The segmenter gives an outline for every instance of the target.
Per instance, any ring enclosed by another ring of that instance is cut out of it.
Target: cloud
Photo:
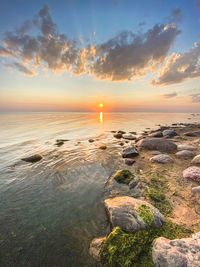
[[[195,103],[200,103],[200,93],[198,93],[190,95],[192,98],[192,102]]]
[[[169,24],[176,23],[182,22],[181,21],[183,17],[182,10],[179,8],[173,8],[171,11],[170,17],[169,15],[167,18],[166,18]]]
[[[77,75],[85,73],[90,75],[94,75],[99,79],[108,79],[114,81],[129,81],[135,78],[145,75],[147,71],[155,72],[160,65],[164,62],[175,39],[180,32],[175,24],[157,24],[151,29],[142,34],[140,33],[135,34],[130,31],[123,31],[113,38],[101,44],[90,44],[84,47],[84,44],[74,40],[69,39],[65,34],[60,34],[56,25],[51,18],[49,7],[45,5],[32,20],[26,22],[20,27],[11,32],[6,32],[4,37],[3,44],[0,48],[0,55],[8,57],[15,61],[8,64],[27,75],[36,74],[35,70],[43,71],[45,68],[54,72],[59,71],[67,71]],[[180,17],[180,11],[176,10],[172,12],[174,20]]]
[[[32,71],[34,70],[31,70],[26,66],[22,64],[17,62],[13,62],[12,64],[4,64],[9,68],[15,68],[19,70],[21,72],[28,76],[35,76],[36,74],[36,72]]]
[[[182,82],[190,78],[195,78],[200,77],[200,63],[199,59],[200,55],[200,45],[196,43],[194,44],[196,45],[187,52],[181,53],[178,54],[174,53],[170,56],[168,58],[159,73],[157,80],[155,78],[152,82],[153,85],[168,85]]]
[[[177,96],[177,93],[175,92],[172,93],[164,94],[163,97],[169,99],[167,98],[172,98]]]

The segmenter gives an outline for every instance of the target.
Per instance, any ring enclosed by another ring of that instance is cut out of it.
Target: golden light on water
[[[99,105],[100,108],[103,108],[104,105],[101,103]]]
[[[100,112],[100,122],[102,125],[103,121],[103,114],[104,113]]]

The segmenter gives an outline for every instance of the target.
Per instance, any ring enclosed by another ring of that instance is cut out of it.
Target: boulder
[[[158,209],[153,206],[145,201],[126,196],[121,196],[110,199],[106,199],[104,203],[106,208],[110,223],[112,228],[117,227],[117,226],[127,233],[134,233],[139,230],[143,229],[147,229],[151,227],[155,227],[157,228],[161,227],[165,220],[164,216],[160,213]]]
[[[146,138],[137,142],[137,146],[142,149],[151,150],[157,150],[163,152],[171,152],[176,151],[177,147],[177,145],[171,141],[164,138]]]
[[[130,158],[135,157],[139,155],[137,148],[135,146],[131,146],[129,147],[124,149],[122,153],[122,157],[125,158]]]
[[[151,158],[150,161],[154,163],[158,163],[165,164],[172,163],[174,162],[172,158],[170,156],[163,154],[158,154],[160,155],[156,155]]]
[[[163,137],[163,133],[161,131],[157,131],[152,133],[148,136],[153,137]]]
[[[188,132],[184,133],[185,136],[196,137],[200,136],[200,131],[195,131],[193,132]]]
[[[200,164],[200,154],[196,156],[192,159],[191,163],[194,164]]]
[[[183,177],[186,178],[194,180],[198,182],[200,182],[200,168],[195,166],[192,166],[188,168],[183,171]]]
[[[90,244],[89,253],[96,261],[100,261],[100,250],[103,243],[106,239],[106,237],[102,237],[104,238],[97,238],[93,239],[91,243]]]
[[[153,243],[152,254],[153,261],[156,267],[195,267],[200,266],[200,232],[190,237],[192,238],[187,238],[171,240],[163,237],[156,238]]]
[[[193,152],[192,152],[188,150],[182,150],[180,151],[175,154],[177,158],[184,159],[190,159],[194,157],[194,156]]]
[[[183,144],[182,145],[178,145],[177,148],[178,151],[184,150],[188,150],[192,151],[197,149],[197,148],[191,145]]]
[[[29,157],[24,158],[20,159],[26,162],[34,163],[41,160],[42,158],[43,157],[39,154],[36,154]]]
[[[167,138],[171,138],[172,137],[177,136],[177,135],[176,131],[169,129],[167,129],[163,131],[163,136]]]
[[[136,137],[131,134],[123,134],[123,136],[121,136],[125,139],[130,140],[136,140]]]

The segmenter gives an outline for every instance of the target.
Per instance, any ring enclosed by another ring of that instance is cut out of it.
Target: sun
[[[100,108],[103,108],[104,105],[101,103],[99,105]]]

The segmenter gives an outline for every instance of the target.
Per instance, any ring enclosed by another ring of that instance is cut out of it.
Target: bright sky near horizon
[[[51,0],[47,1],[7,0],[0,0],[0,111],[99,111],[99,104],[103,103],[103,111],[133,111],[200,112],[200,0],[144,0],[140,1],[130,0]]]

